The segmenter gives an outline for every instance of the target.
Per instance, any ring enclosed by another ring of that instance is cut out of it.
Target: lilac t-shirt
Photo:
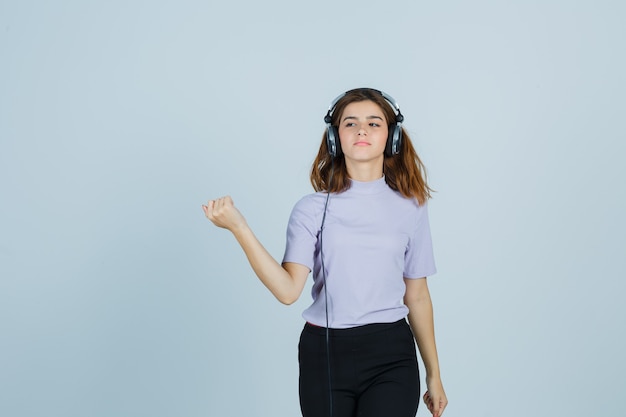
[[[426,204],[420,207],[415,199],[406,198],[389,187],[383,178],[369,182],[352,181],[351,186],[346,192],[330,195],[322,238],[328,300],[328,322],[330,328],[347,328],[374,323],[390,323],[406,317],[408,309],[403,302],[406,287],[403,278],[422,278],[436,273]],[[326,326],[325,298],[323,290],[324,280],[321,271],[320,230],[327,194],[315,193],[306,196],[296,203],[289,220],[287,231],[287,243],[283,262],[301,263],[313,271],[312,305],[302,313],[306,321],[319,326]]]

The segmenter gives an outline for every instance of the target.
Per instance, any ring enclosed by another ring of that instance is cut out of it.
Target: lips
[[[368,142],[363,141],[359,141],[352,144],[355,146],[367,146],[371,144]]]

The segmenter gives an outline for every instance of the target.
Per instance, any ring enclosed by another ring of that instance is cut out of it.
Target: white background
[[[626,60],[624,52],[626,7],[622,1],[315,1],[161,1],[0,1],[0,416],[124,417],[298,416],[296,343],[303,323],[299,313],[310,303],[309,288],[294,306],[284,307],[257,281],[233,237],[204,219],[200,204],[230,193],[261,240],[278,260],[283,256],[286,223],[294,202],[311,191],[307,175],[324,130],[322,119],[331,100],[347,89],[364,86],[382,89],[397,99],[436,193],[429,207],[439,273],[428,280],[435,305],[437,336],[443,379],[450,401],[447,416],[561,416],[620,415],[625,388],[626,193],[625,180]],[[423,406],[417,416],[429,415]]]

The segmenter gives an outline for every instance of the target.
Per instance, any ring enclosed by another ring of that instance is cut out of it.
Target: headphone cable
[[[334,172],[334,166],[333,159],[331,156],[331,172],[329,177],[327,193],[320,230],[320,253],[322,274],[325,300],[325,314],[326,324],[325,333],[326,349],[327,363],[328,385],[329,407],[329,416],[332,417],[333,415],[332,381],[331,374],[330,347],[329,324],[328,299],[325,267],[324,263],[323,246],[323,233],[329,200],[330,194],[330,184],[331,184]]]

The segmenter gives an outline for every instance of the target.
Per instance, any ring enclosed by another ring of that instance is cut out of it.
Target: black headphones
[[[332,115],[336,105],[340,99],[353,92],[362,91],[367,94],[373,92],[381,95],[396,111],[395,122],[388,125],[388,136],[385,149],[385,156],[391,156],[396,155],[400,152],[402,140],[402,123],[404,118],[396,101],[389,95],[379,90],[367,88],[358,88],[346,92],[337,97],[330,105],[327,113],[324,118],[324,121],[327,125],[326,140],[329,153],[332,158],[337,157],[343,154],[341,147],[337,126],[332,126]]]

